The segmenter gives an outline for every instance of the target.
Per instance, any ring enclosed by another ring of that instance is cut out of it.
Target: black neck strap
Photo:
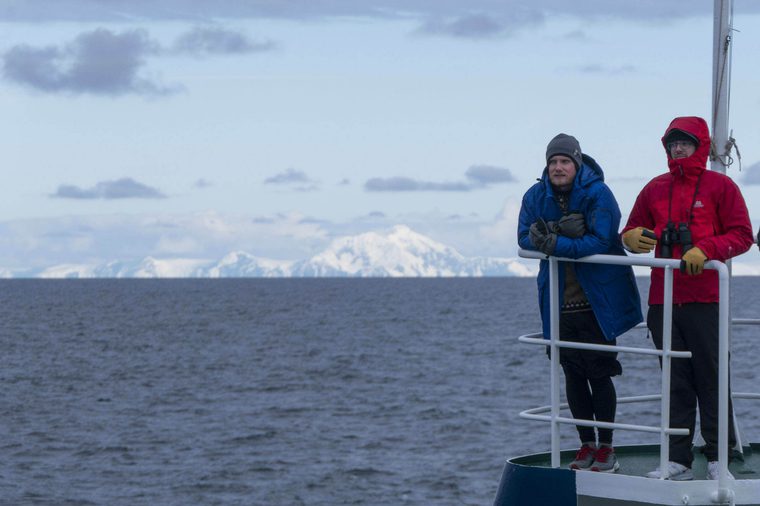
[[[693,211],[696,201],[696,199],[703,172],[701,172],[698,177],[693,196],[689,212],[687,227],[690,226],[691,222],[693,218]],[[669,199],[668,222],[671,223],[672,221],[671,217],[672,203],[672,199],[674,183],[675,176],[671,181],[670,189],[669,194]]]

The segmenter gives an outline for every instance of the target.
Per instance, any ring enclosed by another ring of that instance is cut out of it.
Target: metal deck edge
[[[566,468],[554,468],[546,466],[549,460],[549,453],[538,453],[507,459],[494,506],[512,506],[526,504],[550,504],[554,506],[599,506],[692,505],[696,506],[721,504],[713,499],[718,491],[717,481],[701,479],[680,482],[647,478],[643,476],[620,473],[596,473],[589,471],[572,471]],[[741,479],[728,481],[727,486],[733,493],[735,506],[760,506],[760,478],[745,478],[740,469],[735,469]],[[618,455],[624,459],[628,456],[658,452],[659,445],[626,445],[615,448]],[[745,447],[745,455],[750,459],[758,457],[759,444],[753,443]],[[571,460],[575,450],[562,451],[562,460]]]
[[[576,472],[576,491],[579,496],[586,496],[624,501],[634,501],[646,504],[669,505],[712,505],[717,504],[711,499],[718,490],[716,481],[703,480],[681,481],[660,480],[637,476],[588,472]],[[734,496],[734,505],[757,505],[760,500],[760,480],[752,480],[734,480],[730,481],[727,488],[733,490]]]

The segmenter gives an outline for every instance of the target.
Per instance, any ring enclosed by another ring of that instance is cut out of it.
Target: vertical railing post
[[[669,435],[665,432],[670,426],[670,401],[671,367],[672,331],[672,314],[673,306],[672,302],[673,278],[673,268],[667,265],[664,269],[664,287],[662,339],[662,359],[661,404],[660,460],[660,479],[668,479],[669,445]]]
[[[720,464],[719,469],[719,489],[723,489],[726,485],[728,460],[728,435],[730,430],[728,413],[729,395],[729,274],[727,266],[723,265],[718,267],[719,281],[719,410],[718,423],[719,431],[718,452]]]
[[[560,348],[556,345],[559,341],[559,295],[558,262],[555,257],[549,257],[550,297],[550,349],[551,363],[550,372],[551,390],[550,394],[551,400],[551,465],[555,468],[560,467],[560,425],[558,421],[560,400],[559,369],[559,358]]]

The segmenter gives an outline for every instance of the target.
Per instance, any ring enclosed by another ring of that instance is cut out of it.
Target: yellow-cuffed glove
[[[704,264],[707,258],[703,251],[697,247],[691,247],[682,257],[683,262],[685,262],[685,273],[689,275],[697,275],[702,273],[704,268]]]
[[[636,228],[629,230],[622,235],[622,240],[629,250],[635,253],[647,253],[653,250],[657,242],[654,232],[643,227],[636,227]]]

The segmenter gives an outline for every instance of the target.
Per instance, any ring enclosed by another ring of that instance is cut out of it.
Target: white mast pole
[[[729,111],[733,0],[714,0],[712,111],[712,143],[710,169],[724,174],[731,161],[730,153],[734,140],[729,141]],[[728,364],[721,361],[720,366],[719,403],[719,421],[718,449],[720,463],[717,495],[722,498],[733,493],[727,489],[728,439]],[[730,346],[731,327],[730,323],[732,316],[730,306],[722,300],[727,296],[730,301],[731,263],[730,259],[726,262],[728,269],[728,277],[722,278],[721,305],[728,314],[725,318],[721,313],[721,325],[726,317],[729,323],[724,331],[728,334],[728,341],[725,345]],[[733,421],[739,452],[742,448],[735,412]]]
[[[713,153],[712,151],[710,169],[725,174],[730,158],[730,152],[728,124],[729,112],[730,64],[731,36],[731,26],[732,0],[714,0],[714,31],[713,64],[712,115]]]

